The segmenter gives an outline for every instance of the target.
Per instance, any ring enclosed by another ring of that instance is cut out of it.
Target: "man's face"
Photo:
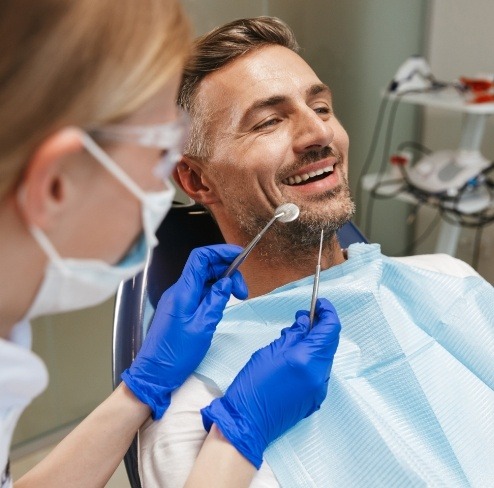
[[[253,238],[273,215],[276,207],[285,202],[294,202],[300,209],[300,218],[290,224],[276,223],[270,231],[271,239],[289,239],[291,246],[298,242],[301,247],[317,244],[322,227],[331,234],[354,213],[347,182],[348,150],[348,136],[333,113],[331,93],[302,58],[290,50],[279,46],[267,46],[241,57],[203,80],[198,93],[198,98],[211,116],[212,156],[204,165],[204,173],[219,199],[219,204],[214,206],[213,212],[220,223],[223,218],[240,228],[247,237]]]

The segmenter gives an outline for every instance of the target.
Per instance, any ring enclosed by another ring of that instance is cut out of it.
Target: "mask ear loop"
[[[102,149],[99,146],[87,133],[83,132],[82,137],[83,144],[87,151],[109,172],[123,185],[143,204],[153,206],[153,202],[150,202],[146,192],[145,192],[123,171],[121,167],[117,165],[113,159]],[[170,183],[165,182],[166,186],[170,188]],[[162,192],[154,192],[158,194]]]
[[[108,171],[119,181],[137,198],[144,204],[145,199],[145,192],[120,168],[107,153],[100,148],[89,135],[83,132],[82,137],[83,144],[87,151]]]
[[[65,266],[63,265],[63,261],[61,257],[57,251],[44,232],[40,228],[33,224],[26,222],[26,226],[36,242],[41,248],[50,261],[56,265],[61,271],[65,272]],[[24,207],[25,193],[25,187],[21,186],[17,193],[17,199],[18,205],[22,208]]]
[[[146,212],[150,209],[157,211],[161,211],[161,206],[154,200],[161,200],[165,193],[168,194],[174,191],[173,187],[169,181],[165,183],[166,189],[159,192],[151,192],[147,193],[142,190],[115,162],[87,133],[82,132],[82,138],[83,144],[87,151],[108,171],[130,191],[140,202],[143,210],[142,223],[144,232],[151,246],[155,246],[158,242],[154,234],[150,232],[146,224]]]
[[[46,235],[42,230],[34,225],[29,224],[29,230],[33,237],[48,257],[51,262],[64,273],[66,272],[66,268],[61,257],[58,253],[55,248]]]

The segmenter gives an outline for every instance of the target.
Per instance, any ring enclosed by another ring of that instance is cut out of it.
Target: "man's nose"
[[[322,120],[320,116],[310,108],[299,116],[296,125],[294,137],[294,148],[295,152],[302,152],[328,146],[333,141],[334,133],[329,120]]]

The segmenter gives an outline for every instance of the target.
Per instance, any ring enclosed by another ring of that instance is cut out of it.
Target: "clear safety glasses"
[[[155,175],[166,180],[183,154],[184,145],[187,137],[190,123],[187,113],[179,109],[177,118],[173,121],[168,123],[156,125],[109,125],[89,131],[90,135],[101,140],[117,141],[139,145],[139,146],[160,149],[163,151],[162,157],[155,168]]]

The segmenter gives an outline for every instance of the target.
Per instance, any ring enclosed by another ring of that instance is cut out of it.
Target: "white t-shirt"
[[[48,381],[48,375],[47,370],[42,360],[30,350],[31,344],[31,330],[28,322],[22,322],[14,327],[9,340],[0,339],[0,488],[12,487],[12,482],[5,470],[8,460],[11,441],[14,430],[18,420],[27,405],[46,388]]]
[[[139,470],[143,488],[175,488],[184,486],[186,480],[198,455],[207,434],[203,427],[200,409],[210,404],[213,399],[222,395],[222,391],[206,379],[193,374],[172,396],[172,403],[161,421],[148,421],[139,432]],[[445,254],[428,255],[394,258],[400,262],[432,271],[441,272],[452,276],[463,277],[477,274],[471,267],[462,261]],[[263,462],[250,487],[257,488],[276,488],[280,486],[267,462]]]

